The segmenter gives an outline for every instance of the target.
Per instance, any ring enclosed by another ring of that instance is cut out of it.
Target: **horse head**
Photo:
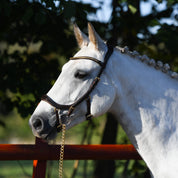
[[[46,95],[43,96],[41,101],[30,118],[29,123],[35,136],[45,139],[53,139],[61,129],[60,124],[65,124],[67,129],[71,128],[71,127],[93,117],[96,117],[103,114],[109,110],[113,103],[115,98],[115,89],[112,84],[111,77],[112,71],[109,71],[107,61],[109,64],[108,60],[112,54],[113,49],[104,42],[99,36],[96,32],[91,24],[89,22],[88,27],[88,31],[89,35],[88,37],[83,33],[81,31],[75,23],[74,28],[74,33],[80,49],[62,68],[62,71],[58,78],[53,86]]]

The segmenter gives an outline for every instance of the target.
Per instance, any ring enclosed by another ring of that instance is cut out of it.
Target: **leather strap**
[[[100,61],[95,58],[87,56],[80,56],[78,57],[71,57],[70,60],[79,60],[80,59],[91,60],[97,63],[102,67],[103,66],[103,62]]]
[[[51,98],[47,95],[43,95],[41,98],[41,100],[45,101],[46,102],[51,105],[57,109],[65,109],[63,110],[68,109],[72,106],[70,105],[62,105],[57,103]]]
[[[91,114],[91,109],[90,104],[91,106],[91,101],[89,100],[91,100],[90,96],[86,99],[87,107],[87,112],[85,116],[86,116],[86,120],[92,120],[90,119],[94,116]]]

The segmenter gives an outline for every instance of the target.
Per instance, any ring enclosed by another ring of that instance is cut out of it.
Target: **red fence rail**
[[[36,139],[36,144],[32,145],[18,144],[0,144],[0,160],[34,160],[33,163],[33,178],[45,178],[46,165],[46,161],[49,160],[58,160],[60,156],[60,145],[49,145],[45,142],[39,139]],[[141,158],[138,154],[133,145],[65,145],[65,150],[64,159],[67,160],[122,160],[127,160],[129,159],[140,160]]]

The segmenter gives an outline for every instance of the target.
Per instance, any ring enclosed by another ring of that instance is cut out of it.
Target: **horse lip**
[[[37,132],[33,127],[33,125],[32,127],[30,123],[30,125],[32,129],[34,135],[44,140],[50,140],[55,139],[55,138],[57,134],[56,125],[56,121],[55,117],[52,117],[51,120],[49,119],[48,122],[45,123],[47,124],[43,131]],[[50,123],[49,120],[51,121]]]
[[[42,135],[42,139],[47,140],[51,140],[55,139],[55,138],[57,134],[57,132],[55,128],[52,128],[48,134],[45,134],[47,135],[43,137]]]

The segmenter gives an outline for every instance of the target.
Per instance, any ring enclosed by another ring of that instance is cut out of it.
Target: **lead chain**
[[[65,137],[66,125],[64,124],[62,124],[62,137],[61,135],[62,140],[60,149],[60,153],[59,166],[59,178],[62,178],[63,176],[63,166],[64,152]]]

